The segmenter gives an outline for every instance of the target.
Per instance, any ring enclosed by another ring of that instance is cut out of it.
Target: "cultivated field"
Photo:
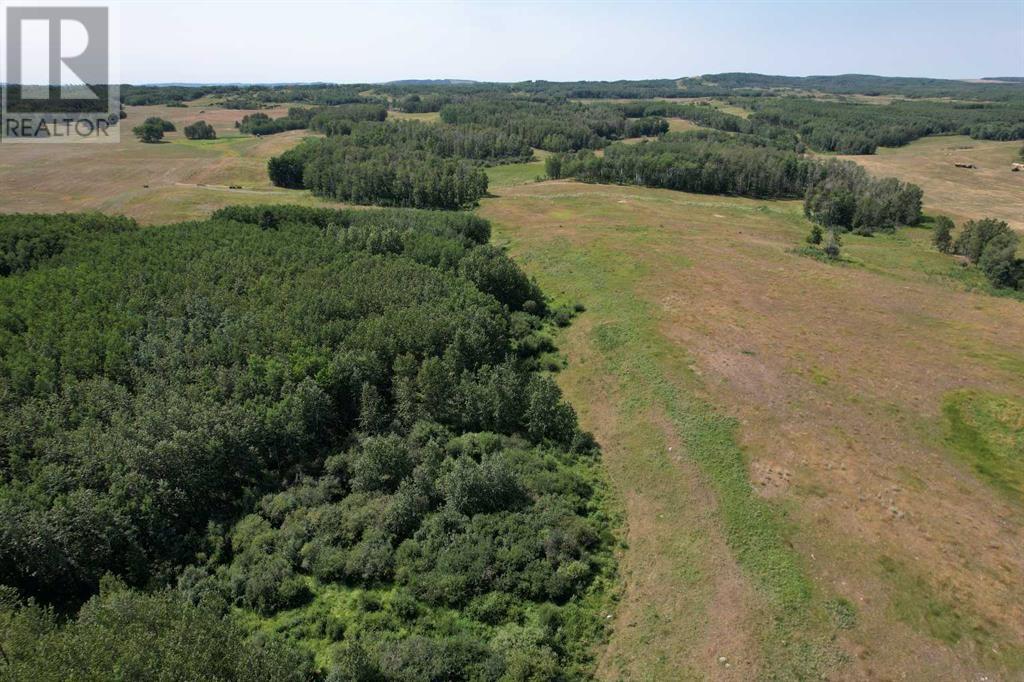
[[[549,182],[495,188],[481,209],[516,257],[547,291],[586,305],[587,311],[559,340],[570,361],[559,382],[604,447],[606,466],[625,508],[624,595],[600,672],[609,679],[750,679],[755,675],[785,679],[1015,679],[1024,663],[1024,473],[1020,457],[1024,419],[1024,319],[1020,302],[968,290],[981,284],[929,247],[927,229],[871,238],[845,237],[847,263],[833,266],[794,254],[807,230],[799,202],[764,202],[643,189]]]
[[[925,191],[926,211],[945,213],[957,220],[995,217],[1005,220],[1017,230],[1024,230],[1024,172],[1010,172],[1011,164],[1019,159],[1020,141],[1004,142],[972,139],[965,136],[937,136],[922,138],[900,148],[879,148],[876,155],[842,157],[853,159],[878,176],[894,176],[918,184]],[[954,163],[976,164],[976,169],[958,168]]]

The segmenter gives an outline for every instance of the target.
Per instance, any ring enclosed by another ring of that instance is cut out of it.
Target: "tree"
[[[941,215],[936,218],[933,230],[932,241],[935,247],[942,253],[951,253],[953,244],[952,233],[955,226],[954,222],[947,216]]]
[[[212,126],[201,119],[195,123],[185,127],[184,132],[186,138],[203,140],[216,138],[216,132]]]
[[[163,139],[164,135],[164,130],[159,124],[151,123],[144,123],[144,124],[134,127],[132,132],[142,143],[156,143]]]
[[[556,154],[551,154],[545,160],[545,172],[549,179],[559,179],[561,176],[562,160],[560,155]]]
[[[810,232],[806,239],[809,244],[816,245],[820,245],[823,239],[823,232],[821,226],[817,224],[813,224]]]
[[[978,266],[994,286],[1004,288],[1020,288],[1024,274],[1024,261],[1016,257],[1019,241],[1018,235],[1011,231],[996,235],[986,243],[978,261]]]
[[[159,126],[163,132],[174,132],[176,129],[173,123],[159,117],[148,117],[143,123],[143,125],[152,125]]]
[[[954,244],[954,252],[967,257],[972,263],[978,263],[987,244],[998,237],[1005,235],[1015,240],[1017,236],[1005,221],[989,218],[977,220],[972,220],[965,223]]]

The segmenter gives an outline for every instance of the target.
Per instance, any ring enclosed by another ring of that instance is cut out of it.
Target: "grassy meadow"
[[[228,204],[280,202],[319,205],[329,204],[304,192],[284,190],[272,186],[266,174],[267,159],[296,145],[308,131],[298,130],[261,138],[237,133],[233,123],[252,111],[214,108],[207,104],[192,103],[187,107],[148,106],[128,107],[118,144],[5,144],[0,151],[0,212],[98,211],[128,215],[148,225],[203,217]],[[143,144],[133,136],[130,129],[152,115],[174,122],[177,131],[168,133],[160,144]],[[217,140],[187,140],[182,132],[184,126],[203,119],[215,127]],[[288,106],[262,110],[273,118],[286,115]]]
[[[601,671],[606,678],[771,679],[969,679],[982,672],[1003,680],[1022,673],[1021,587],[1024,569],[1019,541],[1024,514],[1019,494],[1024,323],[1019,301],[991,296],[982,281],[930,247],[927,228],[871,237],[844,236],[844,263],[828,265],[797,254],[808,229],[799,202],[763,202],[636,188],[553,182],[500,186],[497,178],[479,213],[496,223],[496,236],[547,290],[588,309],[557,341],[569,358],[559,382],[604,447],[605,462],[625,510],[622,599]],[[991,448],[980,451],[971,439],[983,439]]]

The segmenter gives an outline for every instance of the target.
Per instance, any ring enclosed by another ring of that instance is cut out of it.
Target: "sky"
[[[373,82],[417,78],[457,78],[492,81],[668,78],[731,71],[792,75],[855,73],[950,78],[1024,76],[1024,0],[985,2],[515,2],[278,2],[206,0],[147,1],[125,0],[120,3],[120,66],[122,82]]]

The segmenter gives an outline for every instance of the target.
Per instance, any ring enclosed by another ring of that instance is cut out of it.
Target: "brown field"
[[[696,130],[704,127],[690,121],[678,118],[669,118],[668,120],[670,132],[683,132],[691,130]]]
[[[832,679],[1019,680],[1024,658],[1024,509],[994,490],[953,455],[945,439],[944,402],[955,390],[968,389],[1024,400],[1024,303],[965,290],[950,260],[929,248],[927,230],[905,230],[895,237],[846,238],[847,265],[829,265],[791,253],[808,229],[797,202],[765,202],[559,181],[495,188],[481,210],[527,270],[552,294],[587,305],[587,311],[559,340],[570,361],[559,382],[602,444],[609,474],[626,510],[625,590],[600,672],[607,679]],[[713,414],[733,416],[751,497],[766,501],[786,520],[778,551],[791,553],[813,587],[810,600],[782,606],[763,585],[760,565],[731,550],[739,540],[726,527],[724,510],[745,502],[719,478],[714,452],[702,453]]]
[[[0,150],[0,212],[49,212],[94,210],[128,215],[148,224],[204,217],[216,208],[232,203],[283,202],[324,203],[305,192],[274,188],[267,179],[266,162],[272,156],[294,146],[308,132],[294,131],[259,138],[238,134],[233,123],[252,111],[232,110],[194,106],[187,107],[144,106],[127,108],[128,118],[122,122],[121,140],[115,144],[2,144]],[[151,115],[171,120],[178,128],[157,144],[142,144],[130,133],[132,127]],[[202,119],[213,125],[219,135],[217,140],[186,140],[182,131],[184,126]],[[285,116],[288,106],[261,110],[273,117]],[[228,189],[233,184],[243,189]]]
[[[440,122],[440,112],[408,113],[397,111],[388,111],[388,119],[401,120],[414,120],[429,123]]]
[[[1011,163],[1019,160],[1017,155],[1023,143],[977,140],[964,136],[938,136],[919,139],[901,148],[880,148],[876,155],[840,157],[854,160],[877,176],[894,176],[918,184],[924,190],[926,210],[931,213],[944,213],[957,220],[993,217],[1005,220],[1018,230],[1024,230],[1024,172],[1011,172]],[[975,163],[976,169],[955,168],[954,162]]]

